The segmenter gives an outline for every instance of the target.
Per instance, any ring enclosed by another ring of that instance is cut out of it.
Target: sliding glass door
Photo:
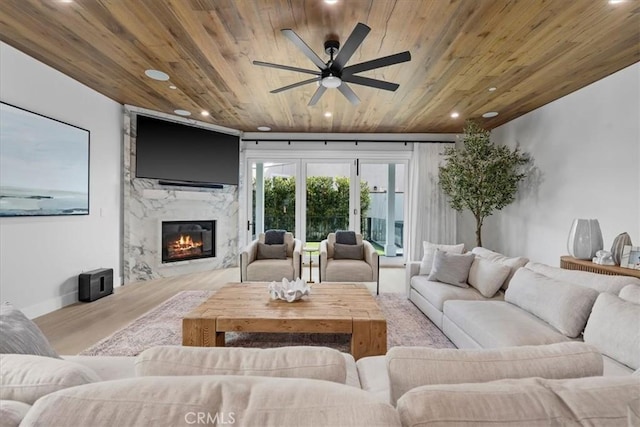
[[[258,234],[270,229],[282,229],[296,234],[296,188],[297,162],[293,161],[251,161],[251,197],[249,201],[249,219],[247,225],[250,240],[257,238]]]

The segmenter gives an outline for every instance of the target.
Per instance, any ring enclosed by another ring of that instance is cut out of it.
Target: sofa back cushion
[[[540,377],[547,378],[570,378],[602,375],[603,369],[602,356],[596,347],[579,342],[567,342],[547,345],[512,347],[497,349],[437,349],[422,347],[393,347],[387,353],[386,357],[390,383],[391,397],[393,405],[406,392],[416,387],[433,384],[474,383],[510,378]]]
[[[632,277],[619,275],[606,275],[583,271],[563,269],[540,263],[530,262],[525,266],[531,270],[544,275],[555,279],[588,287],[596,290],[599,292],[606,292],[618,295],[622,288],[630,284],[635,284],[640,286],[640,279]]]
[[[419,275],[429,275],[431,271],[436,250],[440,250],[446,252],[454,254],[462,254],[464,251],[464,243],[454,245],[438,244],[430,243],[432,242],[423,241],[423,257],[420,266]]]
[[[403,427],[432,426],[512,426],[533,427],[590,425],[595,426],[627,426],[628,405],[640,396],[639,380],[629,377],[589,377],[576,379],[554,380],[535,378],[504,380],[474,384],[459,384],[424,386],[411,390],[399,399],[397,407]]]
[[[101,381],[100,377],[93,371],[87,367],[76,363],[60,359],[43,356],[16,354],[0,354],[0,400],[13,400],[31,404],[41,397],[59,390],[80,385]]]
[[[158,346],[143,351],[136,359],[135,368],[137,376],[218,375],[229,375],[308,378],[336,382],[344,384],[346,380],[346,360],[339,351],[331,348],[323,347],[299,346],[268,349],[248,348],[209,348],[170,346]]]
[[[633,369],[640,369],[640,305],[624,300],[612,294],[602,293],[598,297],[594,305],[584,332],[584,341],[593,345],[598,348],[600,352]]]
[[[359,425],[400,426],[398,415],[391,405],[377,400],[367,392],[347,385],[309,379],[221,376],[144,377],[102,382],[60,391],[40,399],[26,415],[21,426],[33,426],[50,425],[53,419],[56,425],[77,426],[161,426],[226,425],[249,426],[338,426]]]
[[[567,337],[574,338],[578,337],[584,328],[594,303],[599,294],[596,290],[551,278],[535,272],[526,268],[519,268],[512,279],[510,285],[505,294],[505,301],[515,305],[523,309],[545,321]]]
[[[484,297],[489,298],[493,297],[500,289],[511,272],[511,268],[503,264],[480,257],[475,257],[472,264],[469,272],[468,283],[480,292]]]
[[[513,276],[518,269],[524,266],[529,262],[528,258],[522,257],[508,257],[504,255],[487,249],[482,247],[475,247],[472,251],[475,255],[504,265],[510,267],[510,272],[502,286],[502,289],[507,289]]]

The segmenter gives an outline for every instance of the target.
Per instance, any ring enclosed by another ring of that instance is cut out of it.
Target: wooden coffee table
[[[267,290],[267,283],[235,283],[225,285],[210,298],[183,318],[183,346],[225,346],[225,332],[294,333],[340,333],[351,334],[351,353],[356,360],[365,356],[384,355],[387,349],[387,329],[386,320],[380,308],[371,294],[363,284],[341,283],[324,283],[313,286],[311,294],[296,302],[290,303],[279,300],[271,300]]]

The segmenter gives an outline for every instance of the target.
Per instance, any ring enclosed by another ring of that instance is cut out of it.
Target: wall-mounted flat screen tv
[[[89,157],[90,131],[2,102],[0,102],[0,217],[25,216],[89,215]]]
[[[186,125],[150,117],[138,115],[136,130],[136,178],[148,178],[180,183],[237,185],[239,178],[239,137],[198,127]]]

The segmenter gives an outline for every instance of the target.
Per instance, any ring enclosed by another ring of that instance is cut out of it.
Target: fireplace
[[[215,257],[215,220],[199,220],[197,221],[162,221],[162,263],[166,263],[203,258]]]

